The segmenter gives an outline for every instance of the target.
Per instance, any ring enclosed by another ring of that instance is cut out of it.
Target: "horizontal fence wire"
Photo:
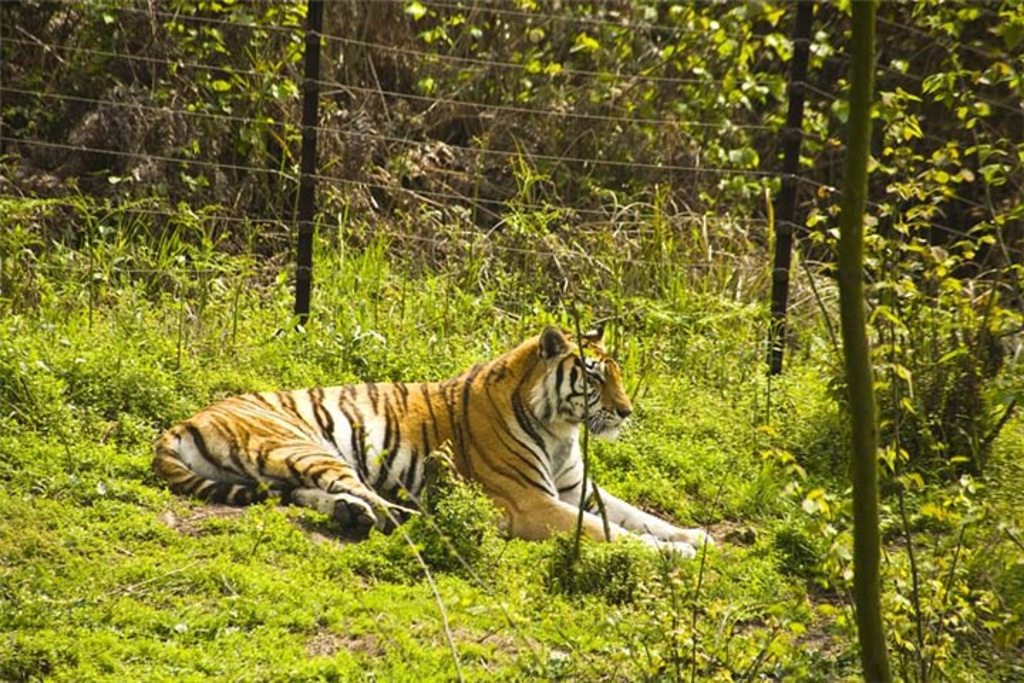
[[[391,45],[325,33],[321,34],[325,40],[345,43],[383,52],[405,54],[433,61],[450,61],[494,68],[522,70],[530,68],[526,63],[481,60],[435,52],[396,47]],[[94,4],[96,8],[135,13],[177,21],[190,21],[224,27],[239,27],[298,35],[304,30],[301,26],[282,26],[190,15],[150,8],[121,7],[114,5]],[[485,8],[461,8],[456,5],[432,2],[430,6],[498,14],[539,17],[549,20],[570,21],[586,24],[608,25],[628,29],[631,25],[612,21],[590,20],[583,16],[568,17],[559,15],[503,9],[492,5]],[[626,80],[637,79],[674,84],[705,85],[724,85],[726,79],[673,77],[637,73],[633,74],[612,74],[616,78]],[[910,32],[922,37],[933,36],[918,28],[881,18],[877,22],[898,32]],[[680,26],[637,24],[635,28],[648,30],[655,29],[684,34],[699,34],[704,32],[696,29],[687,30]],[[880,64],[875,68],[920,83],[926,77]],[[609,74],[597,71],[566,68],[559,72],[568,75],[607,79]],[[1024,114],[1024,109],[1011,107],[1002,102],[975,96],[975,99],[1007,112]],[[960,42],[957,47],[984,57],[991,56],[984,49]],[[740,129],[769,130],[773,127],[755,124],[737,125],[731,126]],[[830,100],[838,99],[839,95],[818,89],[816,93]],[[720,125],[692,121],[685,124],[693,127],[704,126],[714,127]],[[848,61],[849,55],[836,52],[829,57]],[[389,92],[394,97],[428,97],[403,93]],[[203,65],[175,62],[179,66],[199,68]],[[518,108],[492,105],[514,113]],[[405,0],[375,0],[379,2],[405,3]],[[253,71],[236,71],[248,75],[261,75]],[[948,44],[939,40],[944,49],[952,49]],[[781,78],[781,74],[771,74],[771,78]],[[539,114],[544,113],[540,110],[532,110]]]
[[[39,47],[49,52],[56,50],[105,57],[113,57],[153,64],[159,64],[225,73],[229,75],[245,75],[266,78],[268,74],[251,70],[223,66],[209,65],[181,60],[167,60],[144,55],[123,53],[71,45],[59,45],[45,44],[38,41],[5,37],[4,42],[10,44]],[[528,64],[498,61],[456,56],[398,47],[348,37],[324,35],[323,38],[329,42],[334,42],[379,50],[383,52],[419,57],[436,62],[447,62],[521,71],[531,68]],[[560,69],[557,75],[575,76],[606,80],[610,77],[615,81],[627,81],[634,80],[681,85],[720,86],[725,83],[725,79],[690,78],[618,73],[610,74],[566,67]],[[284,76],[275,75],[278,79]]]
[[[521,70],[529,68],[527,64],[492,60],[480,60],[442,53],[396,47],[391,45],[325,33],[321,36],[328,41],[337,41],[385,52],[393,52],[417,56],[434,61],[452,61],[496,68]],[[304,29],[300,26],[290,27],[239,21],[235,19],[219,19],[189,15],[152,8],[147,9],[94,3],[91,7],[123,12],[133,12],[178,21],[192,21],[226,27],[240,27],[299,35]],[[5,42],[16,44],[23,42],[48,49],[62,49],[103,56],[117,56],[155,63],[165,62],[179,67],[200,68],[219,71],[225,68],[180,61],[164,60],[122,53],[113,53],[74,46],[47,45],[30,36],[31,42],[5,37]],[[723,85],[725,79],[691,78],[616,73],[611,75],[625,80],[637,79],[678,84],[705,85]],[[584,17],[571,17],[505,10],[493,6],[479,11],[509,14],[522,14],[566,21],[585,21]],[[932,35],[915,27],[880,18],[879,24],[901,31],[910,32],[923,37]],[[609,74],[591,70],[563,69],[561,73],[583,77],[607,79]],[[925,77],[879,64],[878,69],[921,83]],[[979,101],[1011,113],[1024,114],[1024,109],[1011,107],[1002,102],[976,97]],[[959,43],[957,47],[985,57],[991,56],[985,50],[966,43]],[[230,73],[265,77],[265,74],[251,70],[229,69]],[[836,100],[837,95],[818,90],[819,95]],[[829,57],[848,60],[848,55],[836,53]],[[682,31],[682,27],[662,26],[667,31]],[[376,0],[380,2],[404,2],[404,0]],[[950,45],[940,42],[945,49],[951,49]],[[759,129],[755,123],[747,128]],[[690,122],[690,125],[697,126],[701,122]],[[645,25],[640,26],[644,28],[656,28]],[[29,35],[17,26],[23,34]]]
[[[721,130],[780,131],[779,125],[733,123],[729,121],[714,122],[680,119],[648,119],[635,117],[547,110],[519,106],[484,103],[352,85],[329,79],[314,79],[315,84],[339,91],[357,92],[413,101],[468,107],[489,111],[541,116],[554,118],[592,120],[612,123],[672,126]],[[230,76],[239,75],[287,80],[297,80],[284,74],[272,74],[249,69],[208,65],[181,60],[160,59],[146,56],[71,46],[46,45],[36,40],[5,38],[4,42],[25,46],[31,45],[49,50],[56,49],[98,56],[114,57],[177,68],[186,68],[212,71]],[[324,39],[346,42],[382,51],[395,51],[394,46],[325,34]],[[681,84],[722,85],[722,79],[693,79],[674,77],[656,77],[660,81]],[[830,102],[840,98],[841,94],[827,91],[810,82],[801,82],[801,86]],[[1024,109],[1011,107],[1002,102],[975,96],[975,99],[992,107],[1024,116]],[[881,65],[880,70],[921,83],[925,77]],[[404,50],[411,54],[443,59],[470,60],[465,58],[422,51]],[[485,65],[506,68],[527,68],[524,64],[476,60]],[[563,73],[591,77],[607,77],[599,72],[563,70]],[[242,120],[246,118],[205,112],[207,116]],[[818,134],[808,131],[800,131],[806,137],[821,139]],[[207,20],[215,23],[233,25],[229,20]],[[179,16],[171,13],[156,11],[157,15]],[[298,29],[273,27],[282,31],[293,31]],[[252,119],[252,122],[273,123],[266,120]],[[833,56],[845,60],[846,55],[838,54]],[[654,78],[638,74],[636,78]],[[37,93],[37,96],[47,96],[51,93]],[[931,136],[935,141],[941,141],[939,137]],[[265,28],[254,23],[253,27]]]
[[[468,100],[416,94],[347,84],[334,80],[324,80],[319,82],[334,89],[334,92],[353,92],[390,98],[477,109],[495,113],[521,114],[562,120],[567,119],[583,120],[632,125],[676,126],[682,128],[693,128],[729,131],[733,130],[752,131],[779,131],[779,126],[764,124],[751,124],[735,123],[730,121],[712,122],[674,118],[665,119],[632,117],[557,110],[545,110],[528,107],[477,102]],[[333,93],[329,90],[323,94],[328,95]]]
[[[653,31],[676,35],[706,35],[706,30],[671,24],[643,21],[629,21],[623,18],[605,19],[579,14],[570,16],[541,11],[540,7],[529,11],[501,6],[500,2],[492,2],[482,6],[467,6],[454,3],[431,0],[429,9],[473,14],[535,20],[544,23],[570,23],[580,26],[593,26],[628,31]],[[300,25],[285,26],[241,20],[237,18],[225,19],[194,15],[158,9],[154,6],[144,8],[91,2],[91,8],[128,13],[134,13],[176,21],[187,21],[222,27],[237,27],[279,33],[291,34],[304,28]],[[880,16],[877,21],[881,26],[891,28],[900,33],[909,32],[922,37],[934,38],[934,36],[912,26],[898,23]],[[959,47],[985,57],[990,56],[985,49],[966,43]],[[407,5],[408,0],[373,0],[381,4]],[[993,15],[992,9],[982,4],[976,4],[975,9]],[[340,37],[325,33],[327,39]]]
[[[299,179],[298,172],[225,162],[208,161],[186,157],[174,157],[149,153],[138,153],[106,148],[8,136],[0,136],[0,140],[5,142],[60,150],[92,153],[124,158],[142,158],[171,163],[275,175],[296,183]],[[779,175],[772,172],[708,167],[632,163],[576,157],[559,157],[551,155],[525,155],[529,159],[563,163],[604,164],[630,168],[646,168],[667,171],[682,171],[699,173],[747,175],[762,178],[770,178]],[[412,190],[398,185],[376,183],[320,173],[310,176],[315,180],[327,182],[385,189],[428,196],[435,195],[441,198],[467,200],[471,199],[463,195]],[[494,150],[477,150],[473,148],[457,146],[453,148],[484,154],[490,153],[505,158],[521,158],[521,153]],[[552,206],[526,204],[525,208],[531,207],[548,209]],[[582,212],[584,209],[570,209],[574,212]],[[394,138],[382,138],[390,141]],[[592,215],[595,210],[588,210]],[[836,189],[822,184],[832,190]]]
[[[521,210],[538,211],[564,210],[569,215],[608,217],[610,210],[579,208],[562,209],[552,204],[523,203],[514,199],[504,200],[475,200],[462,194],[410,189],[396,183],[391,184],[358,180],[323,174],[311,175],[317,181],[366,189],[374,189],[403,194],[416,199],[440,202],[454,201],[472,206],[495,217],[501,217],[487,205],[500,205]],[[297,173],[259,167],[143,153],[135,153],[112,149],[50,142],[5,136],[0,136],[2,142],[72,151],[102,154],[125,158],[143,158],[170,163],[191,164],[206,168],[220,168],[239,171],[277,175],[295,183],[299,180]],[[293,222],[290,218],[219,216],[195,214],[200,217],[235,223],[274,222]],[[725,223],[768,225],[768,220],[760,218],[715,216],[716,220]],[[932,220],[927,220],[930,226],[964,238],[973,237],[969,232]],[[796,176],[799,181],[830,193],[840,193],[836,187],[801,176]],[[895,207],[870,199],[867,206],[879,213],[890,213]],[[984,204],[963,198],[965,204],[987,209]],[[1024,248],[1007,247],[1009,252],[1024,254]],[[759,172],[758,176],[771,176],[770,172]],[[154,215],[167,213],[169,217],[177,214],[155,211]],[[797,224],[797,229],[805,229],[804,224]],[[783,221],[776,221],[776,225],[781,225]]]
[[[328,89],[324,93],[348,91],[381,96],[389,98],[477,108],[492,112],[544,116],[560,119],[594,120],[626,124],[665,125],[722,130],[776,131],[778,127],[765,124],[744,124],[725,121],[717,123],[683,119],[649,119],[630,116],[620,116],[547,110],[511,105],[504,105],[484,103],[345,84],[336,79],[310,79],[310,82]],[[191,61],[160,58],[73,46],[43,46],[47,50],[54,49],[100,57],[110,57],[180,69],[184,68],[215,72],[223,76],[250,76],[266,80],[296,81],[299,77],[285,74],[261,72],[255,70],[224,66],[214,66]],[[38,46],[32,41],[5,38],[3,42],[23,46]],[[375,44],[382,50],[388,49],[387,45]],[[710,81],[701,81],[702,84],[715,85]],[[40,97],[51,93],[37,92]]]
[[[297,183],[299,179],[297,172],[289,172],[284,170],[225,162],[213,161],[183,157],[175,157],[143,152],[131,152],[110,148],[104,148],[66,143],[61,143],[35,139],[0,136],[0,140],[6,143],[15,143],[28,146],[54,149],[64,151],[73,151],[99,154],[123,158],[141,158],[169,163],[193,165],[206,168],[223,169],[235,171],[244,171],[248,173],[275,175],[293,182]]]
[[[681,127],[691,127],[760,130],[779,130],[773,126],[740,125],[728,123],[703,123],[695,121],[674,121],[670,119],[655,120],[606,116],[590,114],[562,113],[496,105],[477,104],[467,101],[404,94],[338,84],[337,82],[322,81],[344,90],[416,99],[426,102],[463,105],[489,110],[564,118],[592,119],[627,125],[634,124],[677,125]],[[268,116],[260,117],[244,116],[145,104],[135,101],[120,101],[8,87],[6,93],[60,101],[143,111],[173,116],[190,117],[262,126],[295,124]],[[426,147],[435,144],[435,141],[419,141],[358,131],[346,131],[335,126],[321,124],[313,128],[319,132],[340,134],[344,136]],[[446,147],[479,154],[512,157],[517,155],[529,158],[538,158],[528,153],[463,146],[446,145]],[[805,82],[800,85],[821,96],[832,96],[819,88]],[[944,138],[922,131],[924,138],[937,142],[945,142]],[[800,131],[805,138],[822,140],[821,136],[811,132]],[[966,198],[954,197],[976,208],[985,208],[979,203],[973,203]],[[773,175],[783,179],[786,174],[763,171],[762,175]],[[816,185],[831,192],[838,189],[823,183]],[[723,169],[729,172],[744,173],[751,169]],[[684,167],[688,170],[715,170],[702,167]],[[578,162],[578,159],[554,157],[569,162]],[[802,182],[814,183],[813,179],[801,177]],[[670,168],[663,165],[652,165],[657,169]]]
[[[381,44],[349,37],[333,36],[323,36],[328,41],[368,48],[386,50],[393,53],[422,58],[428,61],[444,62],[518,71],[525,71],[531,68],[529,64],[482,59],[390,46],[386,47]],[[681,85],[720,86],[726,83],[725,79],[662,76],[638,73],[606,73],[569,67],[561,67],[553,76],[573,76],[613,82],[626,81],[641,81],[664,84]]]
[[[529,11],[514,8],[502,7],[500,2],[493,2],[481,7],[468,7],[454,3],[430,0],[429,9],[443,9],[448,11],[471,12],[477,11],[483,13],[527,19],[537,19],[543,22],[571,23],[575,25],[605,27],[633,31],[649,30],[669,33],[676,32],[695,35],[701,35],[707,33],[699,29],[690,29],[672,24],[662,24],[654,22],[631,22],[621,18],[615,19],[604,19],[579,14],[568,16],[541,11],[542,4],[537,4],[537,9]],[[405,4],[408,0],[379,0],[383,3],[396,4]],[[590,6],[580,2],[580,6],[585,12]]]
[[[780,127],[757,124],[737,124],[726,121],[714,123],[680,119],[653,119],[537,109],[533,108],[490,104],[397,92],[344,84],[337,81],[322,80],[315,82],[331,87],[322,95],[329,96],[334,93],[349,91],[395,99],[404,99],[434,104],[441,104],[478,109],[498,113],[520,114],[560,119],[574,119],[599,121],[624,125],[641,125],[674,126],[682,128],[699,128],[729,131],[733,130],[778,131]],[[271,116],[256,117],[145,104],[137,101],[118,101],[110,99],[101,99],[62,93],[28,90],[21,88],[7,87],[5,93],[69,102],[126,108],[187,117],[193,117],[256,125],[295,125],[294,122],[277,119]],[[335,126],[321,124],[312,128],[320,132],[338,132],[348,135],[385,140],[394,139],[374,134],[340,130]],[[473,146],[473,150],[488,153],[493,151]],[[814,133],[806,132],[804,137],[821,138]],[[417,141],[401,140],[411,144]]]
[[[233,223],[257,226],[266,224],[283,227],[282,231],[276,233],[263,231],[258,234],[265,236],[294,237],[296,233],[288,228],[295,223],[292,218],[271,218],[260,216],[240,216],[236,214],[219,214],[204,210],[197,212],[188,207],[177,206],[173,210],[142,207],[127,203],[117,205],[100,207],[112,214],[122,213],[153,216],[184,221],[200,220],[216,223]],[[673,228],[684,220],[686,225],[679,225],[679,230],[709,219],[707,215],[682,213],[670,216],[667,221],[668,227],[655,227],[650,224],[650,220],[641,216],[624,217],[628,206],[604,211],[594,209],[589,212],[609,221],[614,221],[610,227],[589,227],[585,224],[571,226],[572,235],[600,235],[607,234],[618,235],[622,233],[639,236],[672,234],[677,231]],[[715,215],[713,220],[720,225],[768,226],[768,219],[739,216],[727,216]],[[465,231],[462,236],[486,236],[498,228],[494,227],[487,231]],[[38,200],[44,203],[37,208],[46,208],[63,201],[59,199]],[[332,224],[321,219],[317,224],[322,229],[332,229]],[[550,206],[533,205],[526,207],[535,210],[552,209]],[[401,190],[398,186],[368,185],[377,188]],[[462,195],[439,195],[451,199],[461,199]],[[80,205],[64,201],[66,206],[74,208]],[[581,213],[580,209],[574,209],[573,213]],[[5,199],[0,197],[0,207]],[[775,221],[778,226],[783,221]],[[414,193],[413,189],[404,191]]]
[[[524,70],[530,67],[525,63],[472,58],[449,54],[404,48],[323,32],[322,37],[328,41],[371,48],[392,53],[421,57],[431,61],[442,61],[501,69]],[[223,27],[237,27],[291,34],[295,34],[304,30],[303,26],[286,27],[226,19],[189,15],[164,10],[122,7],[111,5],[93,5],[110,11],[133,12],[175,21],[192,22]],[[695,84],[720,84],[725,81],[715,79],[667,77],[638,73],[626,73],[613,76],[626,80],[644,80],[654,82],[665,82]],[[665,25],[656,26],[642,25],[615,25],[616,28],[627,30],[659,30],[680,35],[706,35],[704,30]],[[559,73],[574,76],[608,78],[610,74],[584,69],[564,68]],[[476,10],[496,14],[511,14],[506,11],[490,6]],[[555,15],[538,14],[532,16],[551,18]],[[431,7],[442,6],[431,2]],[[610,26],[612,22],[602,22]]]
[[[680,119],[650,119],[635,117],[535,109],[527,107],[484,103],[351,85],[328,79],[317,79],[312,82],[340,91],[348,91],[430,103],[469,107],[490,111],[551,117],[603,121],[613,123],[676,126],[684,128],[704,128],[720,130],[780,131],[780,125],[732,123],[728,121],[714,122]],[[20,45],[32,45],[100,56],[115,57],[178,68],[202,69],[230,75],[241,75],[288,80],[295,79],[283,74],[275,74],[231,67],[214,66],[180,60],[172,60],[72,46],[53,46],[25,40],[6,38],[4,42]],[[279,123],[270,117],[261,119],[206,112],[189,111],[181,113],[254,123]],[[68,100],[89,101],[83,97],[8,88],[7,92],[44,97],[61,97]],[[806,80],[799,85],[829,101],[837,100],[841,95],[827,91]],[[924,77],[884,66],[885,71],[919,82],[923,81]],[[1024,109],[1015,109],[997,101],[976,98],[994,107],[1024,115]],[[392,49],[389,45],[360,41],[366,46],[384,51]],[[800,131],[806,137],[821,139],[819,135],[809,131]],[[703,84],[721,84],[718,80],[696,79]],[[692,80],[666,77],[665,80],[686,83]],[[507,67],[523,67],[519,64],[504,63]],[[145,105],[134,103],[130,105],[147,109]],[[317,130],[328,130],[327,126],[318,126]],[[595,76],[600,72],[594,72],[586,75]],[[422,51],[423,55],[437,55]],[[942,138],[930,136],[938,142]],[[226,20],[217,23],[231,23]],[[510,150],[504,154],[514,154]]]
[[[463,106],[491,112],[600,121],[621,125],[653,125],[764,132],[779,132],[779,125],[722,123],[544,110],[514,105],[501,105],[348,85],[332,79],[320,79],[320,85],[339,90],[453,106]],[[769,170],[693,165],[635,162],[576,156],[567,156],[446,144],[445,148],[479,158],[527,159],[548,163],[640,169],[667,173],[708,174],[725,177],[737,175],[754,179],[781,179],[783,175]],[[277,168],[103,148],[4,135],[0,138],[4,143],[163,162],[257,174],[269,174],[297,184],[298,174],[292,166]],[[521,202],[514,199],[476,199],[454,192],[410,189],[399,184],[346,178],[321,171],[312,179],[325,183],[404,194],[422,201],[441,203],[455,201],[500,218],[493,208],[501,206],[533,211],[552,210],[552,205]],[[138,61],[175,69],[190,68],[206,70],[229,76],[250,76],[262,79],[294,80],[297,76],[242,69],[75,46],[46,44],[17,26],[21,39],[5,35],[3,43],[43,49],[51,53],[62,51]],[[268,117],[248,117],[240,115],[157,106],[5,86],[5,93],[102,106],[122,107],[175,116],[188,116],[253,125],[295,125]],[[483,8],[466,8],[454,3],[430,3],[431,8],[464,12],[475,11],[548,21],[567,21],[602,26],[686,33],[684,27],[643,22],[635,23],[512,9],[493,5]],[[231,18],[199,17],[156,8],[128,7],[92,2],[89,8],[142,14],[170,21],[192,21],[220,27],[230,26],[302,36],[303,26],[268,25]],[[324,39],[374,50],[396,53],[429,60],[491,68],[524,69],[526,64],[478,59],[403,48],[396,52],[395,46],[324,33]],[[396,145],[433,147],[438,141],[416,140],[361,131],[346,131],[322,123],[315,130]],[[618,73],[614,78],[647,79],[676,84],[721,85],[722,79],[672,77]],[[263,222],[289,223],[291,218],[272,219],[221,215],[209,220],[244,223]],[[801,184],[835,196],[839,188],[804,176],[795,177]],[[608,218],[608,209],[572,208],[565,211],[569,215]],[[979,210],[992,210],[986,204],[955,194],[947,197]],[[883,19],[879,22],[895,31],[908,30],[922,36],[927,34],[919,29]],[[805,82],[801,85],[825,100],[835,99],[837,95]],[[966,238],[969,233],[931,220],[929,225]],[[728,222],[767,225],[765,218],[728,218]],[[578,70],[562,72],[592,78],[609,76],[597,71]],[[881,213],[893,210],[888,204],[872,200],[868,206]],[[920,82],[924,77],[889,68],[894,73]],[[445,173],[458,176],[459,171],[445,169]],[[643,218],[638,218],[635,225],[643,225]],[[399,3],[404,0],[380,0]]]
[[[294,274],[295,267],[293,263],[257,266],[193,266],[139,267],[116,264],[108,265],[89,264],[84,262],[61,264],[30,261],[25,265],[32,269],[59,272],[87,274],[106,272],[128,275],[211,275],[226,274],[238,270],[237,274],[275,276],[285,272],[290,276]],[[586,251],[581,247],[552,250],[512,246],[488,242],[483,249],[502,253],[546,258],[552,261],[565,260],[601,265],[602,261],[600,257]],[[726,266],[729,261],[740,261],[739,257],[730,252],[715,251],[711,254],[722,258],[716,261],[696,261],[682,262],[669,256],[661,260],[654,260],[614,254],[616,263],[625,265],[664,268],[669,265],[674,269],[700,271]],[[452,239],[424,236],[404,232],[382,229],[375,230],[368,236],[373,239],[388,238],[395,242],[412,242],[422,245],[430,245],[438,248],[455,246]],[[289,233],[280,233],[276,236],[295,237]],[[467,249],[473,249],[472,245],[463,245]]]
[[[480,248],[499,252],[557,259],[562,258],[599,263],[600,257],[586,251],[578,245],[567,244],[563,249],[542,249],[502,244],[489,239],[494,231],[447,229],[443,234],[423,235],[381,227],[367,228],[362,236],[359,229],[343,225],[333,225],[320,222],[318,226],[321,234],[368,239],[387,238],[394,241],[405,241],[438,247]],[[694,269],[707,269],[742,258],[733,253],[717,249],[704,251],[715,259],[684,262],[677,259],[675,254],[667,255],[665,259],[657,260],[635,257],[617,252],[613,254],[616,261],[635,266],[664,267],[670,264],[673,268]],[[115,264],[98,268],[80,262],[73,264],[36,264],[39,268],[71,271],[108,269],[112,271],[133,274],[219,272],[219,268],[202,269],[190,265],[157,269],[137,268]],[[121,207],[126,214],[140,214],[182,220],[180,212],[130,207]],[[195,217],[211,221],[242,222],[257,224],[284,225],[280,222],[219,215],[199,215]],[[296,232],[289,230],[270,231],[262,230],[257,235],[262,239],[294,239]],[[573,230],[568,235],[581,237],[609,234],[604,230]],[[279,264],[255,268],[261,271],[274,272],[291,268],[293,264]],[[652,229],[635,231],[639,235],[656,234]],[[49,200],[47,207],[59,203],[59,200]]]
[[[113,275],[166,275],[189,276],[197,275],[210,276],[224,275],[247,276],[278,276],[282,271],[287,272],[292,268],[289,264],[266,265],[258,266],[251,265],[243,266],[236,265],[219,267],[193,267],[187,266],[141,267],[118,265],[101,265],[84,262],[63,264],[31,262],[24,265],[30,269],[50,272],[77,273],[84,275],[93,275],[103,273],[109,273]]]
[[[69,151],[85,152],[125,158],[143,158],[170,163],[189,164],[204,167],[275,175],[294,182],[298,181],[298,172],[227,162],[208,161],[187,157],[174,157],[142,152],[132,152],[115,149],[10,136],[0,136],[4,142]],[[635,168],[720,175],[741,175],[759,178],[776,178],[781,174],[760,170],[628,162],[580,157],[568,157],[497,150],[485,150],[461,146],[445,145],[450,149],[508,158],[520,158],[558,163],[574,163],[584,165],[604,165],[626,168]],[[411,191],[398,185],[382,185],[321,173],[310,176],[317,180]],[[377,136],[380,140],[428,146],[433,143],[412,141],[386,136]],[[816,181],[806,180],[811,184],[831,192],[838,192],[838,188]],[[457,195],[441,195],[447,197],[454,197]],[[798,181],[804,179],[797,175]]]

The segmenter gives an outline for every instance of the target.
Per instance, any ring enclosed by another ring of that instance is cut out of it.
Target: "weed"
[[[640,543],[629,540],[618,543],[600,543],[582,539],[578,559],[575,552],[573,541],[570,537],[562,536],[552,539],[545,567],[545,579],[550,590],[573,596],[593,595],[601,598],[612,604],[632,603],[636,600],[643,584],[657,579],[657,556]]]

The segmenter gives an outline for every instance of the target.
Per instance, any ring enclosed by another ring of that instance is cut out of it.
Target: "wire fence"
[[[750,37],[762,41],[764,67],[737,73],[725,59],[714,69],[673,67],[674,47],[703,44],[708,31],[653,15],[568,12],[495,5],[470,8],[455,2],[430,2],[428,19],[417,23],[402,0],[338,6],[318,37],[330,57],[324,74],[302,80],[299,61],[307,32],[299,5],[274,13],[258,4],[239,12],[125,2],[74,2],[41,11],[36,22],[28,11],[5,4],[0,32],[0,146],[8,158],[6,194],[25,196],[83,192],[127,204],[162,187],[162,208],[131,206],[131,213],[171,222],[182,206],[192,206],[206,224],[258,229],[262,240],[285,245],[297,235],[294,196],[304,181],[299,170],[299,88],[319,87],[324,113],[310,131],[320,137],[320,169],[306,177],[321,195],[320,229],[344,233],[324,217],[351,207],[381,218],[378,236],[435,246],[484,240],[507,228],[512,213],[552,214],[565,234],[606,233],[629,240],[663,233],[651,216],[669,213],[669,227],[681,236],[701,222],[714,221],[706,257],[671,264],[686,269],[709,269],[715,259],[735,264],[735,225],[764,244],[778,228],[796,230],[811,261],[824,257],[807,239],[806,215],[834,212],[839,189],[827,170],[837,130],[807,125],[798,134],[819,148],[819,165],[793,175],[782,172],[775,140],[789,135],[782,118],[785,90],[801,89],[819,114],[843,99],[843,82],[823,75],[849,66],[843,51],[822,51],[820,38],[789,37],[790,47],[808,41],[820,55],[806,80],[786,83],[784,60],[768,59],[767,34],[783,41],[782,28],[760,27]],[[880,220],[924,224],[950,238],[973,239],[975,226],[995,221],[996,202],[949,188],[940,199],[896,200],[885,191],[874,191],[868,204]],[[547,33],[579,37],[588,33],[647,43],[651,51],[606,69],[580,57],[590,48],[531,50]],[[523,51],[483,50],[470,33],[446,34],[453,18],[491,30],[510,27],[541,31],[522,43]],[[730,109],[671,106],[659,102],[709,91],[775,93]],[[438,211],[456,227],[428,235],[398,229],[387,214]],[[539,247],[491,240],[495,252],[599,262],[586,248]],[[798,183],[799,217],[773,216],[765,199],[786,179]],[[879,29],[893,39],[929,36],[924,29],[883,17]],[[880,64],[880,72],[920,87],[928,76],[893,62]],[[22,77],[27,64],[39,59],[55,74],[48,83]],[[1005,101],[975,93],[974,100],[1008,115],[1022,115]],[[74,30],[98,16],[115,30],[106,36]],[[665,267],[669,264],[625,250],[622,256],[634,267]],[[563,178],[592,178],[601,191],[589,195]],[[253,48],[263,40],[275,43],[277,60],[262,59]],[[1024,255],[1018,240],[998,245],[1008,259]],[[974,57],[989,56],[981,47],[965,40],[957,45]],[[817,21],[841,27],[841,17],[821,10]],[[749,25],[768,20],[768,7],[754,9]],[[935,205],[925,218],[906,219],[928,201]],[[561,90],[561,97],[535,97],[539,87]],[[967,224],[949,221],[951,210],[972,216]],[[49,120],[29,122],[30,111],[48,111]],[[926,129],[919,135],[933,145],[943,137]],[[608,136],[620,136],[630,144],[601,144]],[[979,8],[979,15],[998,20],[989,8]],[[734,199],[708,202],[718,192]],[[383,15],[392,25],[369,24]],[[468,222],[452,212],[470,210]],[[641,106],[655,97],[661,106]]]

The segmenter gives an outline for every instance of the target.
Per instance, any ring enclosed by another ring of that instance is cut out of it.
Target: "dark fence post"
[[[309,318],[312,282],[312,261],[317,163],[317,134],[319,101],[320,49],[323,27],[323,0],[307,0],[307,22],[305,38],[302,116],[302,139],[300,180],[298,200],[298,233],[295,302],[295,313],[303,326]]]
[[[3,158],[5,146],[4,133],[4,120],[3,116],[4,110],[4,89],[3,70],[4,64],[3,60],[4,56],[3,49],[5,7],[0,4],[0,159]]]
[[[794,50],[790,70],[788,111],[783,139],[783,164],[781,188],[775,202],[775,250],[772,274],[771,321],[769,333],[769,373],[775,376],[782,371],[785,340],[793,235],[796,224],[796,198],[799,180],[798,175],[803,134],[802,129],[807,71],[814,6],[812,0],[798,0],[796,18],[793,33]]]

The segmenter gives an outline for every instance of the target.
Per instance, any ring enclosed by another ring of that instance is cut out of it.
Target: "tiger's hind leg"
[[[388,532],[403,521],[412,511],[382,500],[376,507],[359,494],[344,492],[331,493],[318,488],[299,488],[290,493],[289,502],[316,510],[328,516],[345,528],[363,531],[373,527]]]
[[[262,476],[278,481],[289,479],[294,488],[286,498],[290,502],[322,512],[344,526],[365,529],[372,527],[388,532],[402,519],[414,511],[387,501],[362,481],[348,462],[331,454],[313,442],[298,441],[279,445],[268,451],[258,460]]]
[[[264,500],[270,495],[280,495],[285,500],[323,511],[345,526],[391,528],[395,518],[413,512],[385,500],[361,481],[351,465],[312,440],[297,437],[289,428],[267,436],[246,450],[233,434],[209,424],[193,420],[169,431],[157,442],[154,469],[176,493],[194,496],[206,501],[242,505]]]
[[[252,478],[221,472],[209,467],[201,471],[188,458],[185,448],[190,442],[183,443],[178,433],[170,431],[157,442],[153,468],[157,475],[164,479],[173,493],[195,497],[206,502],[236,505],[245,505],[263,501],[270,495],[281,493],[279,485],[269,484]]]

